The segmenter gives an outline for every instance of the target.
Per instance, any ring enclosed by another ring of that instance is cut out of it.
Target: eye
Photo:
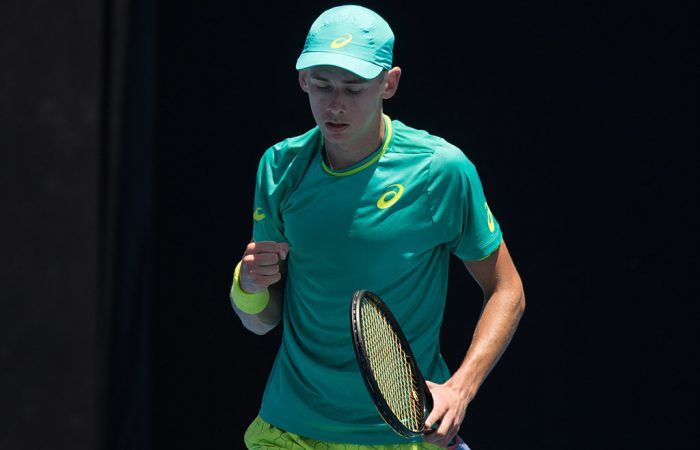
[[[329,85],[323,84],[313,84],[314,88],[320,91],[328,91],[331,89]]]
[[[346,91],[347,94],[352,96],[356,96],[361,94],[362,93],[362,89],[355,89],[347,88]]]

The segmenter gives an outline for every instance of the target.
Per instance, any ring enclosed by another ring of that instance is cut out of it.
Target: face
[[[323,133],[327,145],[333,145],[357,148],[368,147],[372,150],[380,141],[380,132],[382,124],[382,101],[394,95],[398,81],[399,69],[380,74],[377,78],[367,80],[359,77],[348,71],[334,66],[317,66],[299,72],[299,80],[302,90],[308,94],[313,117]]]

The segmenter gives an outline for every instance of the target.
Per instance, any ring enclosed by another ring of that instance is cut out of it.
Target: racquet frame
[[[354,348],[362,377],[376,407],[384,421],[399,435],[410,438],[422,435],[426,430],[413,430],[404,425],[391,410],[381,390],[369,363],[363,331],[363,325],[361,313],[364,302],[370,302],[375,305],[389,325],[406,357],[405,363],[411,367],[411,371],[415,378],[412,385],[418,391],[407,395],[416,395],[423,410],[423,419],[425,419],[432,408],[432,397],[414,357],[409,344],[398,322],[384,302],[374,293],[363,289],[355,292],[352,299],[351,308],[351,325]]]

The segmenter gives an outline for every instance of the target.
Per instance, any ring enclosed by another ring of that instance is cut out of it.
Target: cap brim
[[[296,70],[306,69],[313,66],[328,65],[339,67],[349,71],[365,79],[371,79],[376,77],[384,69],[382,67],[354,57],[338,53],[324,52],[307,52],[301,54],[296,63]]]

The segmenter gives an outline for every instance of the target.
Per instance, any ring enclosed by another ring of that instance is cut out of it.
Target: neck
[[[384,118],[382,113],[378,129],[367,134],[367,138],[359,139],[355,141],[344,143],[332,142],[324,141],[324,155],[326,164],[333,170],[341,170],[351,166],[357,163],[376,151],[382,144],[386,132]]]

